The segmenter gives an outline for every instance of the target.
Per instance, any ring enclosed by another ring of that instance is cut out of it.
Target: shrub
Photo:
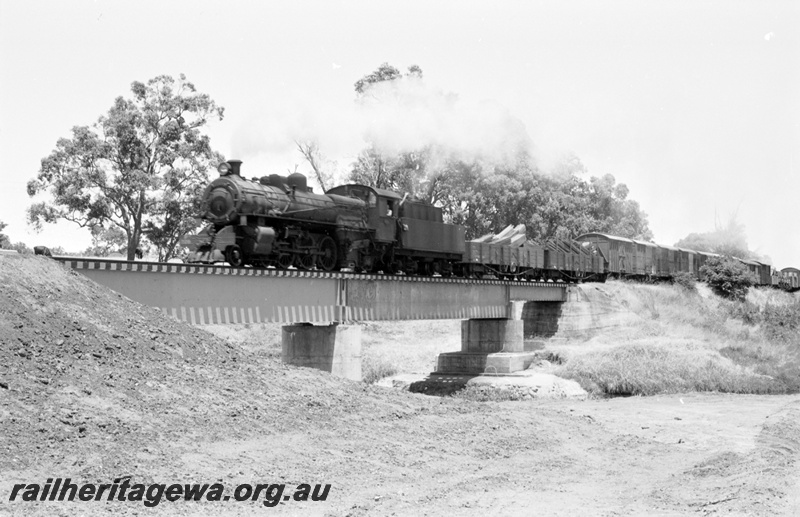
[[[748,270],[746,266],[737,260],[730,257],[710,257],[700,269],[701,276],[705,280],[715,293],[726,298],[737,300],[744,300],[749,288],[756,283],[756,277]]]
[[[762,318],[761,312],[758,305],[747,300],[728,302],[728,304],[725,308],[730,317],[740,320],[747,325],[755,325],[761,322]]]
[[[680,272],[675,274],[672,279],[673,283],[691,292],[697,292],[696,281],[693,275],[687,272]]]

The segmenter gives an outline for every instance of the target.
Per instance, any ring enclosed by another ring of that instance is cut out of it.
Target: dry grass
[[[750,339],[742,340],[720,350],[721,354],[739,363],[747,366],[756,372],[773,377],[785,385],[789,392],[800,392],[800,298],[797,293],[791,294],[779,291],[761,289],[752,291],[743,305],[748,310],[742,311],[740,307],[737,312],[745,312],[746,320],[752,324]],[[736,313],[737,309],[732,307],[731,312]]]
[[[451,352],[460,350],[460,320],[421,320],[423,321],[367,322],[362,324],[362,377],[365,383],[373,383],[385,377],[401,373],[429,374],[435,370],[436,356],[442,352]]]
[[[683,345],[674,346],[647,344],[620,345],[606,351],[590,352],[573,358],[560,368],[559,375],[577,380],[589,393],[612,395],[651,395],[655,394],[696,391],[712,391],[742,393],[782,393],[786,391],[782,384],[768,377],[756,374],[722,356],[714,350]]]
[[[461,320],[421,320],[420,321],[368,322],[362,325],[362,359],[378,357],[395,366],[398,373],[411,373],[428,374],[435,370],[436,356],[442,352],[453,352],[461,349]]]
[[[386,377],[392,376],[398,373],[397,365],[378,355],[369,354],[362,357],[362,382],[369,384],[373,384]]]
[[[770,289],[752,289],[746,302],[730,302],[713,295],[706,286],[699,284],[696,293],[676,285],[646,285],[611,281],[606,288],[617,300],[641,317],[639,322],[631,326],[610,331],[585,343],[551,347],[566,361],[559,369],[559,374],[577,381],[591,393],[613,395],[669,393],[689,391],[712,391],[746,393],[783,393],[800,391],[800,333],[786,327],[792,318],[783,313],[800,307],[795,296]],[[783,323],[781,338],[767,323],[772,313],[779,313]]]

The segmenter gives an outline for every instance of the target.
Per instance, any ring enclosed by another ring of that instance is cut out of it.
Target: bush
[[[691,292],[697,292],[696,281],[693,275],[687,272],[679,272],[672,277],[673,283]]]
[[[752,286],[756,283],[756,277],[748,270],[746,266],[737,260],[730,257],[710,257],[700,269],[701,276],[712,289],[717,294],[729,299],[740,300],[744,300],[748,290]]]
[[[729,304],[725,308],[729,316],[743,322],[744,324],[752,326],[762,322],[762,316],[759,306],[749,301],[745,300],[743,301],[726,302]]]

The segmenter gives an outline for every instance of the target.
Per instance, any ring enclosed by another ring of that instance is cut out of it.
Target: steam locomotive
[[[354,184],[335,187],[324,194],[315,194],[303,174],[274,175],[248,180],[241,176],[241,160],[232,160],[218,165],[220,176],[208,185],[203,195],[203,219],[209,223],[204,240],[186,260],[191,263],[209,263],[226,262],[235,267],[249,266],[331,271],[347,269],[357,272],[474,277],[490,275],[503,279],[581,281],[588,280],[603,281],[609,276],[667,280],[681,271],[699,276],[699,269],[712,254],[596,233],[585,234],[573,240],[552,241],[542,245],[530,242],[515,246],[477,241],[465,241],[465,227],[444,222],[441,208],[403,196],[389,190]],[[779,285],[792,289],[800,289],[797,270],[790,268],[778,271],[763,263],[742,260],[763,285]]]
[[[464,250],[464,227],[442,223],[442,210],[426,204],[408,200],[391,191],[356,185],[348,185],[335,188],[323,195],[314,193],[303,174],[296,173],[288,176],[272,175],[255,180],[246,180],[240,175],[241,161],[232,160],[219,166],[220,176],[207,187],[204,193],[205,212],[201,217],[210,223],[209,233],[212,238],[190,257],[191,262],[212,262],[223,259],[234,266],[251,265],[265,267],[335,270],[346,268],[362,271],[373,271],[377,268],[393,273],[401,271],[414,272],[421,270],[445,274],[453,272],[453,263],[461,258]],[[233,240],[226,242],[223,250],[213,242],[223,230],[232,231]]]

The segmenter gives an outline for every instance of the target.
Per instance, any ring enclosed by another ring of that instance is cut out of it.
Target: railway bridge
[[[194,324],[277,323],[314,323],[388,320],[509,318],[511,301],[541,301],[560,302],[566,300],[567,284],[548,282],[511,282],[496,280],[361,274],[337,272],[236,268],[224,266],[173,264],[56,257],[58,261],[97,282],[140,303],[157,308],[177,319]]]
[[[225,266],[120,261],[69,257],[53,257],[64,265],[121,294],[191,324],[283,323],[283,360],[288,363],[314,367],[353,379],[361,379],[359,322],[385,320],[462,319],[462,346],[461,351],[439,354],[435,374],[512,373],[526,368],[533,360],[533,351],[526,347],[524,336],[553,334],[566,318],[579,326],[596,324],[595,317],[581,301],[582,290],[563,283],[362,274],[338,272],[236,268]]]

